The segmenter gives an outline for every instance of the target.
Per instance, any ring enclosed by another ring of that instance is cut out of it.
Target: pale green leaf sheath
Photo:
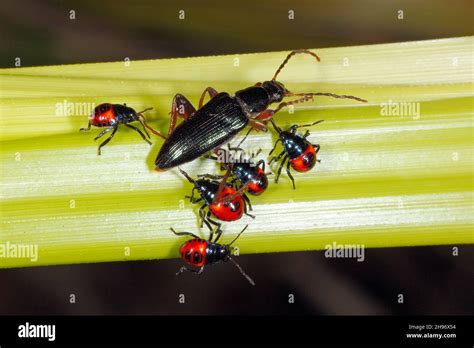
[[[366,99],[368,103],[324,97],[279,112],[274,119],[281,127],[324,119],[323,123],[310,128],[310,141],[322,145],[318,155],[321,160],[310,173],[295,173],[296,191],[284,173],[278,185],[272,182],[263,196],[252,198],[255,220],[245,217],[240,221],[224,224],[223,243],[228,242],[248,223],[249,228],[236,243],[242,253],[255,253],[322,249],[328,244],[361,244],[367,247],[381,247],[473,243],[473,83],[473,37],[314,50],[321,58],[320,64],[307,55],[294,56],[278,78],[292,92],[328,92],[353,95]],[[9,69],[0,70],[1,86],[1,196],[0,267],[14,267],[123,260],[177,258],[179,246],[185,239],[171,234],[170,227],[207,236],[208,231],[199,229],[197,209],[184,198],[192,189],[176,169],[161,173],[153,171],[153,162],[163,141],[155,137],[151,148],[131,129],[120,127],[114,139],[102,149],[102,157],[96,154],[98,143],[92,139],[101,131],[95,127],[88,133],[78,131],[87,125],[90,108],[102,102],[125,103],[137,110],[153,107],[145,116],[153,127],[166,133],[172,98],[176,93],[185,94],[196,106],[201,92],[208,86],[232,93],[260,81],[269,80],[288,52],[256,54]],[[243,146],[249,150],[261,149],[266,157],[277,135],[270,133],[252,133]],[[183,167],[193,175],[219,172],[216,164],[209,160],[199,160]],[[12,245],[38,246],[37,258],[6,256]]]

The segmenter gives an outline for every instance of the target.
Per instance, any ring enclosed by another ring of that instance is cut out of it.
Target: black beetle
[[[168,136],[160,150],[155,162],[156,170],[163,171],[194,160],[228,142],[248,125],[252,127],[249,132],[253,129],[267,131],[265,124],[281,109],[286,106],[307,101],[314,96],[328,96],[339,98],[354,99],[363,102],[367,101],[357,97],[345,95],[338,95],[331,93],[293,93],[286,89],[284,85],[276,80],[277,76],[292,56],[296,54],[303,53],[311,55],[320,61],[320,57],[307,49],[292,51],[286,58],[275,73],[272,79],[238,91],[232,96],[224,92],[219,93],[211,87],[206,88],[200,98],[198,111],[194,108],[187,98],[180,94],[175,95],[172,105]],[[282,103],[284,97],[298,96],[302,98]],[[210,94],[211,100],[202,107],[206,93]],[[268,109],[269,105],[277,102],[281,102],[274,110]],[[178,116],[184,117],[184,121],[175,128]]]

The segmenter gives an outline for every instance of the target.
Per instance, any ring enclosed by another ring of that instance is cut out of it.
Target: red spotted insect
[[[239,270],[242,275],[248,280],[251,285],[255,285],[255,282],[248,276],[237,262],[230,256],[232,252],[232,245],[248,227],[248,225],[228,244],[219,244],[218,242],[222,234],[222,230],[218,229],[216,232],[216,238],[212,241],[213,232],[212,231],[209,240],[205,240],[190,232],[176,232],[172,227],[171,230],[175,235],[182,236],[191,236],[192,238],[182,244],[179,250],[181,256],[186,265],[181,267],[177,274],[178,275],[186,271],[197,274],[201,274],[206,266],[215,264],[222,261],[226,262],[230,260]]]
[[[152,109],[153,108],[148,108],[139,112],[125,105],[117,104],[103,103],[94,108],[94,113],[90,116],[88,126],[87,128],[81,128],[80,131],[89,131],[92,126],[106,128],[96,136],[94,140],[98,139],[107,133],[112,131],[109,137],[98,146],[98,155],[101,155],[101,148],[107,144],[114,136],[120,124],[123,124],[139,133],[142,138],[149,144],[152,145],[149,140],[150,136],[147,131],[148,128],[153,134],[163,137],[160,133],[152,128],[147,124],[143,114],[144,112]],[[137,128],[130,124],[128,124],[137,120],[142,126],[145,134]]]
[[[311,134],[307,129],[304,135],[297,133],[297,128],[308,127],[318,124],[324,121],[322,119],[311,124],[301,125],[293,125],[288,129],[284,131],[276,125],[274,121],[270,120],[279,137],[269,155],[270,156],[274,151],[278,143],[281,142],[284,149],[278,156],[274,156],[270,159],[269,164],[276,160],[277,164],[281,160],[278,169],[275,182],[278,182],[282,169],[286,165],[286,170],[295,190],[295,182],[290,170],[290,166],[298,172],[306,172],[312,169],[317,161],[317,154],[320,148],[320,144],[313,144],[306,139]]]
[[[211,218],[211,215],[222,221],[235,221],[241,218],[245,214],[253,218],[255,218],[247,212],[252,209],[250,201],[245,195],[237,194],[235,189],[232,184],[227,183],[229,173],[226,173],[220,182],[219,181],[206,178],[202,178],[195,180],[188,175],[184,170],[180,169],[180,171],[193,186],[191,196],[186,196],[193,204],[204,201],[204,204],[200,207],[199,212],[201,220],[201,227],[204,222],[212,232],[211,223],[219,228],[221,224]],[[200,198],[193,197],[196,189],[200,193]],[[226,198],[232,196],[231,200]]]

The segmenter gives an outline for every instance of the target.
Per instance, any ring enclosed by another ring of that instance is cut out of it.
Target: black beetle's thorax
[[[229,246],[211,242],[208,242],[206,252],[206,261],[205,263],[209,265],[217,263],[223,261],[227,261],[230,255],[230,250]]]
[[[258,113],[268,108],[270,102],[270,98],[267,92],[263,87],[254,86],[236,92],[235,97],[239,99],[246,107],[248,112],[253,113]]]

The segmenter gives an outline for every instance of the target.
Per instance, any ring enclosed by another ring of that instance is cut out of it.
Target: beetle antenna
[[[252,127],[251,127],[246,134],[242,139],[237,146],[239,148],[243,142],[244,142],[249,135],[253,129]]]
[[[140,123],[142,123],[143,126],[149,130],[154,134],[166,140],[167,138],[162,134],[158,131],[157,131],[150,126],[148,124],[143,114],[145,112],[153,109],[154,108],[150,107],[138,112],[137,113],[138,119]]]
[[[248,280],[251,285],[255,286],[255,283],[251,277],[245,273],[245,272],[239,264],[231,257],[229,257],[229,259],[239,270],[242,275]]]
[[[140,114],[140,115],[147,111],[154,109],[152,108],[154,107],[150,107],[148,108],[147,108],[139,112],[136,113],[139,114]]]
[[[278,126],[276,124],[274,120],[273,119],[272,117],[270,120],[270,121],[272,124],[274,128],[277,133],[281,133],[282,131],[282,129]]]
[[[274,75],[272,79],[272,81],[276,80],[276,79],[278,75],[287,63],[291,58],[294,55],[302,53],[311,55],[316,58],[319,63],[320,59],[315,53],[314,53],[306,49],[301,49],[299,50],[295,50],[290,53],[283,62],[277,70]]]
[[[285,98],[287,96],[303,96],[307,97],[318,96],[327,96],[340,99],[351,99],[366,103],[369,102],[366,100],[355,96],[349,95],[340,95],[332,93],[293,93],[289,92],[291,93],[285,94]]]
[[[234,238],[230,244],[227,245],[231,246],[240,236],[248,227],[248,225],[246,225],[238,235]]]
[[[299,128],[310,127],[320,123],[324,121],[325,120],[317,120],[319,121],[315,121],[312,123],[309,124],[295,125],[291,127],[296,129]]]
[[[185,176],[185,177],[190,183],[195,184],[196,184],[195,180],[190,177],[185,171],[180,168],[178,168],[182,175]]]
[[[188,232],[177,232],[172,228],[169,229],[176,235],[179,236],[190,236],[196,239],[200,239],[200,237],[192,233]]]

